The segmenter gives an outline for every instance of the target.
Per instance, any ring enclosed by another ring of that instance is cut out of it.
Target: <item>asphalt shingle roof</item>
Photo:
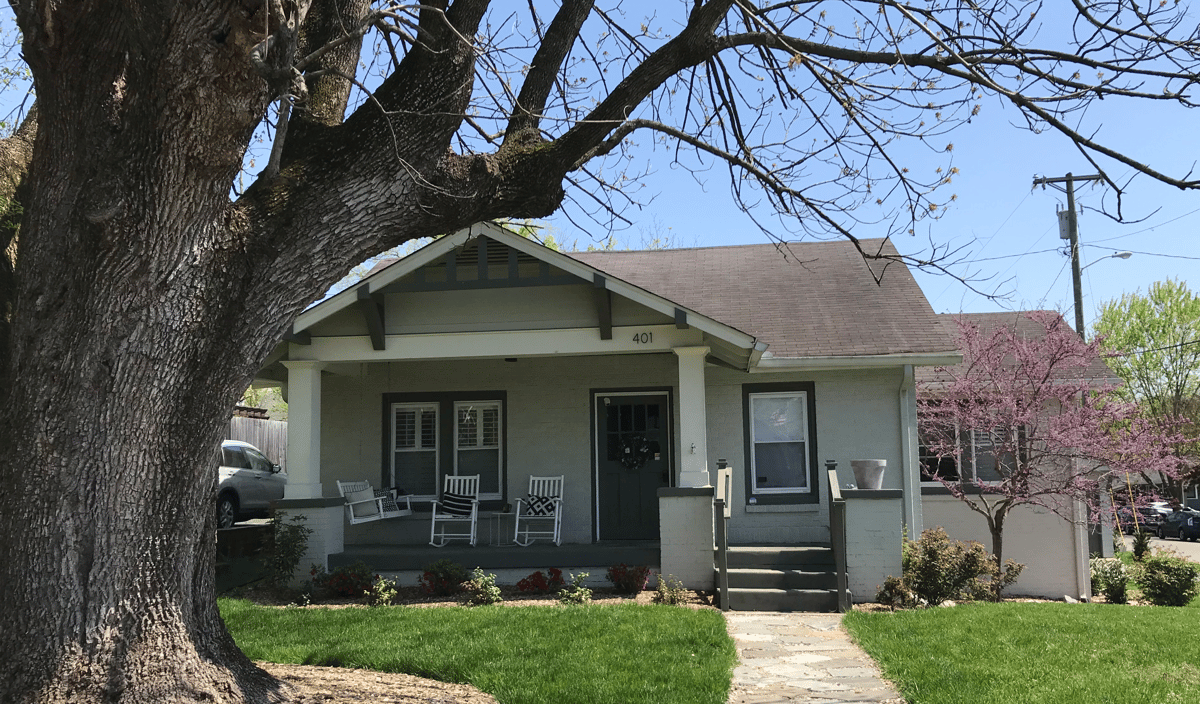
[[[898,263],[865,262],[850,241],[776,244],[617,252],[575,252],[568,255],[614,277],[640,287],[766,342],[775,357],[847,356],[945,352],[956,350],[953,342],[906,267]],[[896,254],[890,242],[872,239],[862,240],[865,251],[881,248],[887,253]],[[882,274],[882,283],[875,283],[871,270]]]

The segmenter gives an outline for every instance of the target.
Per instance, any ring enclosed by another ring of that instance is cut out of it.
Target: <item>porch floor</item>
[[[470,546],[465,543],[453,543],[441,548],[425,545],[401,545],[375,544],[347,545],[344,552],[330,555],[328,559],[330,569],[362,561],[376,571],[391,572],[418,570],[437,560],[447,559],[470,568],[477,566],[484,569],[526,569],[596,567],[620,564],[658,566],[660,559],[660,543],[656,541],[607,541],[599,543],[554,545],[548,542],[537,542],[527,547],[513,546]]]

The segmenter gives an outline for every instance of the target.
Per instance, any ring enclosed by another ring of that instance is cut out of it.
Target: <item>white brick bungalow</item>
[[[900,533],[918,534],[923,522],[914,397],[914,367],[957,362],[960,356],[905,266],[864,261],[849,242],[743,246],[631,252],[560,253],[488,223],[437,240],[302,313],[258,381],[284,385],[289,403],[289,480],[283,508],[309,515],[311,561],[333,565],[364,558],[378,569],[402,571],[446,556],[528,575],[531,567],[604,566],[641,559],[698,587],[713,585],[713,477],[719,458],[733,468],[731,544],[812,545],[830,542],[827,460],[836,461],[840,486],[853,482],[851,459],[887,459],[883,492],[851,492],[849,525],[850,583],[856,600],[870,599],[882,577],[899,571]],[[526,495],[530,475],[565,475],[562,546],[493,547],[505,508]],[[481,474],[480,540],[476,548],[429,548],[429,506],[446,474]],[[366,480],[378,487],[399,487],[413,496],[413,516],[347,526],[335,480]],[[618,459],[633,442],[644,455],[627,467]],[[890,243],[867,239],[862,246],[892,252]],[[458,423],[469,416],[484,430],[467,432]]]

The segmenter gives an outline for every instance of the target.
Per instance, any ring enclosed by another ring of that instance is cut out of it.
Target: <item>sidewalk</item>
[[[890,684],[881,679],[876,665],[850,638],[841,625],[841,615],[820,613],[726,612],[728,631],[736,642],[739,662],[734,672],[729,704],[772,704],[776,703],[837,704],[848,702],[904,704],[904,700]]]

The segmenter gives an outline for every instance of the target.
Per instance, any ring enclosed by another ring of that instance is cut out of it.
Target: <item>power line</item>
[[[1153,352],[1162,351],[1173,349],[1178,349],[1192,345],[1200,344],[1200,339],[1154,348],[1125,352],[1114,352],[1111,356],[1125,357]]]
[[[1152,231],[1159,227],[1172,223],[1200,212],[1199,208],[1188,213],[1181,215],[1170,220],[1147,227],[1137,231],[1095,241],[1093,244],[1103,242],[1113,241]]]

